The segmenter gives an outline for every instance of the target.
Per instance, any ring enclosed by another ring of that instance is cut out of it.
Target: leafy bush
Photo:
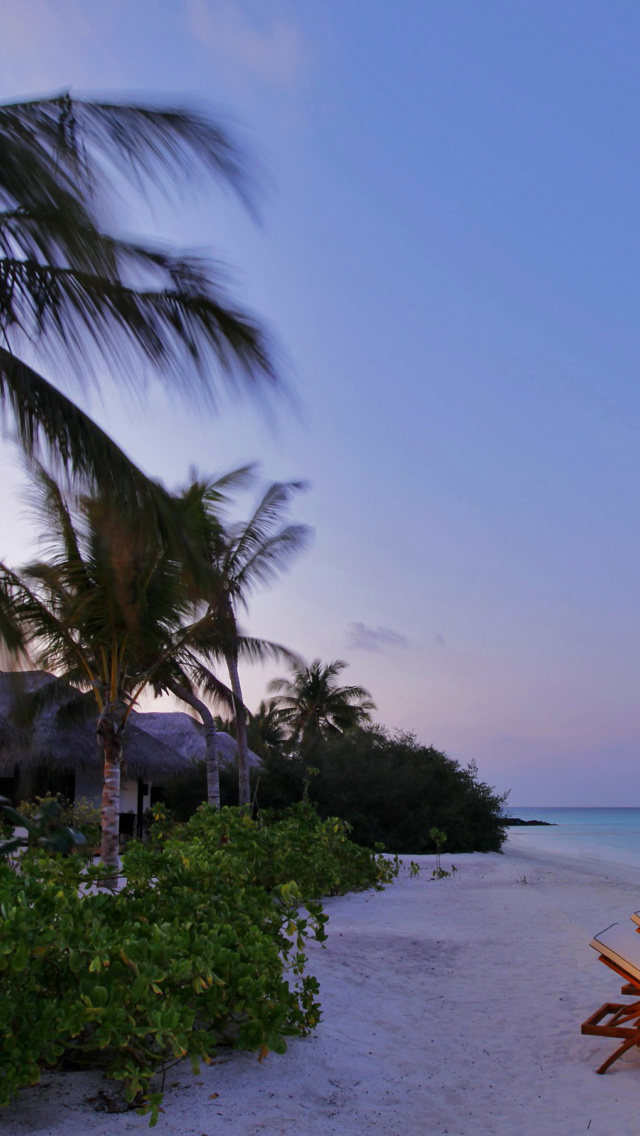
[[[308,794],[322,816],[337,814],[350,823],[354,840],[370,848],[381,842],[396,853],[429,853],[436,847],[429,834],[434,827],[447,833],[448,852],[498,851],[505,837],[501,814],[505,798],[479,779],[474,763],[465,768],[434,748],[420,745],[412,734],[391,735],[381,727],[352,730],[314,749],[313,762],[320,772],[308,782]],[[281,808],[302,797],[308,776],[303,756],[267,755],[260,773],[258,800],[263,807]]]
[[[45,807],[56,805],[59,823],[68,826],[84,835],[88,845],[95,845],[100,843],[101,827],[100,829],[101,809],[85,798],[80,797],[71,802],[62,794],[57,793],[44,796],[37,796],[32,799],[20,802],[17,807],[17,811],[24,817],[32,819]]]
[[[321,819],[312,805],[301,801],[284,812],[262,813],[258,822],[234,809],[226,808],[217,813],[205,807],[199,809],[187,824],[169,831],[170,839],[164,844],[165,850],[187,841],[194,855],[196,848],[205,861],[222,845],[229,861],[237,857],[244,864],[250,863],[253,881],[270,890],[283,880],[295,879],[304,899],[340,894],[367,887],[381,888],[397,874],[397,864],[353,843],[348,836],[352,826],[336,817]]]
[[[123,859],[127,885],[117,894],[96,890],[103,870],[85,866],[75,857],[45,856],[39,849],[26,851],[17,869],[0,862],[0,1021],[0,1103],[7,1103],[16,1090],[39,1079],[41,1067],[63,1061],[83,1066],[99,1065],[124,1084],[127,1099],[139,1103],[155,1124],[162,1097],[149,1085],[155,1071],[185,1057],[208,1060],[220,1040],[244,1048],[284,1052],[287,1037],[305,1033],[317,1024],[320,1014],[317,980],[305,972],[305,942],[310,936],[323,941],[326,918],[318,899],[321,892],[382,885],[393,877],[395,866],[351,845],[341,822],[320,821],[309,808],[299,808],[273,824],[259,825],[234,809],[217,814],[205,806],[186,827],[161,817],[148,845],[131,842]]]
[[[84,834],[71,828],[63,822],[62,811],[58,802],[52,798],[34,802],[28,813],[16,811],[6,798],[0,797],[0,856],[9,855],[25,848],[35,847],[48,852],[54,852],[68,855],[73,851],[89,855]]]

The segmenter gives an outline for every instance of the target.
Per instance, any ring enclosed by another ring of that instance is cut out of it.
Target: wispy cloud
[[[405,637],[390,629],[382,627],[368,627],[365,623],[358,621],[349,624],[347,629],[348,643],[349,647],[378,653],[388,647],[402,647],[407,645],[408,641]]]
[[[240,0],[185,0],[188,23],[193,35],[215,60],[217,66],[228,75],[256,78],[274,88],[295,89],[299,82],[307,54],[307,48],[304,36],[285,5],[277,0],[269,5],[268,15],[263,7],[252,6]]]

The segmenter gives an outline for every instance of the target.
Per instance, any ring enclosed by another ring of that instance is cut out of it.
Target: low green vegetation
[[[440,879],[449,876],[451,873],[442,868],[441,859],[442,848],[447,841],[447,834],[433,825],[429,832],[430,839],[435,844],[436,850],[436,866],[431,876],[436,879]],[[456,872],[455,865],[452,870]]]
[[[85,798],[77,797],[72,802],[61,793],[51,793],[22,801],[18,804],[17,809],[20,819],[14,822],[23,826],[30,821],[43,820],[56,827],[65,826],[82,834],[87,844],[93,847],[100,844],[100,808]]]
[[[124,1085],[126,1098],[156,1121],[163,1096],[152,1083],[153,1075],[184,1058],[208,1061],[220,1043],[258,1051],[261,1059],[270,1051],[285,1052],[287,1038],[306,1033],[319,1022],[318,982],[306,970],[305,944],[309,938],[324,941],[326,919],[319,897],[358,888],[383,887],[396,874],[398,865],[351,843],[346,824],[335,819],[321,820],[309,805],[288,810],[280,819],[258,823],[237,810],[204,807],[184,826],[160,814],[147,844],[131,842],[124,857],[125,886],[117,894],[99,889],[100,879],[109,869],[92,867],[79,855],[49,855],[35,847],[24,852],[18,870],[9,860],[0,861],[0,1022],[0,1103],[6,1104],[20,1087],[36,1083],[46,1066],[100,1067]]]
[[[42,851],[67,855],[73,851],[84,851],[89,837],[90,825],[83,831],[71,827],[59,800],[54,797],[40,798],[22,804],[18,810],[14,809],[6,798],[0,797],[0,857],[10,855],[24,849],[35,848]],[[72,814],[74,809],[67,807],[67,813]]]

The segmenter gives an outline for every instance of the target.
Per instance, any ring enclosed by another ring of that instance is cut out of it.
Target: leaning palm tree
[[[88,382],[97,360],[107,361],[112,377],[130,391],[143,389],[148,371],[160,376],[175,390],[212,401],[219,391],[219,377],[233,389],[261,389],[278,381],[267,336],[253,317],[241,311],[228,297],[219,269],[209,262],[159,247],[114,236],[102,223],[104,217],[114,225],[112,178],[141,190],[179,184],[201,170],[221,180],[246,199],[247,182],[242,156],[222,126],[206,118],[181,110],[76,99],[66,95],[0,106],[0,409],[6,430],[16,436],[28,456],[46,449],[75,474],[89,475],[111,492],[132,484],[138,494],[145,481],[119,448],[57,386],[71,373]],[[53,369],[54,382],[43,370]]]
[[[204,659],[213,660],[221,657],[225,660],[234,701],[235,732],[238,750],[239,805],[250,804],[250,792],[246,708],[244,704],[239,669],[240,660],[261,661],[278,658],[294,666],[299,663],[298,657],[281,645],[244,635],[239,626],[237,617],[238,607],[247,608],[249,596],[257,586],[272,581],[308,543],[312,530],[303,524],[283,524],[282,520],[293,495],[304,486],[301,482],[269,484],[247,522],[225,525],[216,506],[212,507],[208,494],[213,487],[204,483],[190,487],[184,496],[191,496],[193,514],[198,516],[204,551],[212,570],[208,593],[201,597],[208,603],[209,619],[201,621],[198,647]],[[203,689],[207,689],[206,678],[203,674]]]
[[[172,658],[179,664],[188,651],[188,635],[185,631],[193,606],[184,584],[184,570],[179,560],[168,553],[151,512],[129,519],[105,493],[71,498],[41,466],[36,479],[37,500],[42,532],[50,539],[46,557],[17,572],[0,563],[0,631],[15,654],[21,649],[33,664],[51,670],[63,681],[85,692],[64,707],[67,718],[71,710],[87,712],[87,701],[95,703],[97,737],[104,754],[101,858],[106,865],[118,865],[118,820],[121,766],[127,721],[140,696]]]
[[[270,704],[289,733],[290,743],[307,756],[311,756],[323,737],[343,733],[347,730],[371,721],[371,711],[376,708],[368,691],[359,685],[340,686],[337,679],[348,664],[339,659],[325,665],[317,658],[308,666],[294,667],[292,678],[277,678],[271,681],[268,689],[275,694]]]

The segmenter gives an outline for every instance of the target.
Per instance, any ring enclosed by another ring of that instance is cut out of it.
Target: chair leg
[[[634,1046],[640,1045],[640,1029],[633,1036],[625,1041],[596,1071],[599,1074],[604,1074],[611,1065],[628,1050]]]
[[[605,1003],[588,1018],[581,1026],[581,1032],[586,1035],[592,1035],[618,1039],[623,1042],[597,1070],[597,1074],[603,1074],[617,1059],[634,1046],[640,1046],[640,1001],[631,1004]]]

